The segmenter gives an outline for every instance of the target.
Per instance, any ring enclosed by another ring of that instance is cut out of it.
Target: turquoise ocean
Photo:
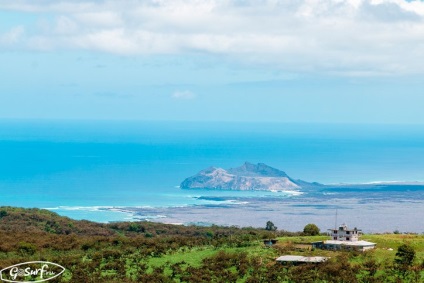
[[[424,181],[424,127],[419,125],[374,125],[239,123],[217,123],[106,121],[55,121],[1,120],[0,125],[0,206],[12,206],[45,208],[76,219],[87,219],[102,222],[132,219],[132,214],[109,208],[129,207],[160,208],[210,205],[220,200],[259,198],[301,198],[285,193],[259,192],[228,192],[208,190],[181,190],[178,186],[186,178],[209,166],[227,168],[236,167],[247,161],[254,163],[262,162],[282,170],[293,178],[329,184],[363,183],[385,181]],[[423,191],[419,189],[413,198],[422,202]],[[410,194],[410,189],[398,189],[396,194]],[[146,215],[154,220],[162,215]]]

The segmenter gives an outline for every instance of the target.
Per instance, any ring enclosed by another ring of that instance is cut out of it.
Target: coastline
[[[335,216],[335,210],[338,209],[338,219],[349,224],[359,226],[367,233],[384,233],[396,230],[406,232],[423,233],[422,225],[413,220],[416,215],[416,210],[424,210],[424,203],[418,201],[411,208],[411,203],[385,203],[381,205],[365,205],[352,202],[334,202],[319,205],[298,203],[287,203],[283,205],[275,203],[266,205],[262,204],[250,204],[246,206],[189,206],[181,208],[155,208],[147,209],[133,207],[121,208],[121,212],[128,213],[133,213],[133,220],[158,222],[171,224],[178,223],[187,225],[200,223],[214,225],[248,227],[263,227],[268,219],[274,222],[280,229],[290,231],[299,231],[308,223],[313,223],[324,229],[332,228]],[[155,219],[152,215],[160,216]]]
[[[308,223],[314,223],[324,230],[334,226],[336,209],[338,213],[338,221],[347,223],[351,226],[358,226],[368,233],[384,233],[396,230],[404,232],[424,233],[424,225],[416,221],[416,211],[424,211],[424,186],[398,185],[386,185],[348,186],[330,186],[318,191],[308,191],[301,195],[293,196],[272,195],[254,196],[210,196],[202,196],[202,190],[196,190],[197,196],[190,196],[200,203],[174,206],[108,206],[86,207],[87,210],[95,210],[101,222],[128,221],[148,221],[172,224],[195,225],[214,225],[248,227],[261,227],[269,220],[273,221],[279,229],[290,231],[299,231]],[[59,214],[73,217],[69,211],[56,210]],[[102,214],[115,214],[114,218],[102,218]],[[80,208],[80,212],[85,210]]]
[[[0,123],[0,131],[3,135],[0,148],[2,159],[0,163],[0,190],[2,194],[2,205],[10,206],[47,208],[74,219],[86,219],[99,222],[143,220],[176,223],[191,223],[201,221],[218,224],[262,227],[264,219],[274,221],[281,229],[296,230],[306,222],[319,222],[313,217],[314,213],[322,216],[320,227],[325,230],[333,221],[336,206],[350,209],[339,209],[340,221],[360,223],[371,219],[366,230],[383,232],[390,229],[422,233],[424,228],[411,221],[416,217],[410,209],[421,209],[424,201],[422,182],[382,182],[378,180],[423,180],[424,152],[422,148],[424,137],[420,127],[374,126],[348,125],[250,124],[233,124],[213,123],[209,125],[171,122],[157,123],[94,123],[76,122],[71,125],[59,122],[36,124],[23,121],[18,123]],[[287,196],[284,192],[274,192],[183,190],[176,188],[180,181],[201,169],[215,164],[225,168],[231,168],[247,160],[261,162],[286,170],[293,178],[329,184],[321,190],[302,190],[303,194]],[[387,218],[394,227],[384,224]],[[220,202],[210,197],[223,197]],[[411,222],[411,228],[404,225]],[[359,186],[353,182],[364,183]],[[397,187],[411,185],[405,188]]]

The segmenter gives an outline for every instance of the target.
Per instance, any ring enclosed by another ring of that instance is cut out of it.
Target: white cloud
[[[172,95],[173,98],[176,99],[180,99],[187,100],[194,99],[196,96],[196,94],[188,90],[183,90],[181,91],[175,91]]]
[[[6,46],[12,46],[15,44],[20,43],[18,42],[22,39],[24,32],[24,28],[21,26],[18,26],[14,27],[5,33],[1,34],[0,35],[0,47],[1,45]]]
[[[23,11],[38,14],[41,19],[46,12],[55,16],[44,20],[50,23],[30,33],[18,34],[19,40],[13,40],[13,33],[0,36],[0,45],[13,44],[35,49],[52,50],[66,48],[93,50],[124,55],[143,54],[178,54],[196,52],[223,54],[251,64],[268,64],[279,69],[297,72],[301,71],[350,75],[357,74],[401,74],[424,73],[424,17],[424,3],[420,1],[392,0],[264,0],[260,1],[214,0],[146,0],[96,1],[46,0],[42,1],[17,0],[0,2],[0,10]]]
[[[79,23],[93,27],[102,28],[114,28],[124,26],[125,23],[120,14],[112,11],[104,11],[96,12],[92,11],[94,12],[79,13],[74,16]]]
[[[72,35],[78,32],[79,28],[77,22],[67,16],[58,16],[56,22],[53,32],[60,35]]]

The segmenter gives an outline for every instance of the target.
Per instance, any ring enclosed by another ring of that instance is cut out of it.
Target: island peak
[[[299,180],[295,180],[289,177],[285,172],[262,163],[254,164],[246,161],[244,164],[238,167],[227,169],[216,167],[210,167],[201,171],[195,175],[188,178],[183,181],[180,186],[183,189],[210,189],[233,190],[257,190],[280,191],[295,191],[307,186],[311,186],[314,184]]]
[[[285,172],[267,165],[264,163],[253,164],[248,162],[245,162],[244,164],[239,167],[233,168],[228,169],[227,171],[232,174],[241,176],[262,177],[288,177],[288,176]]]

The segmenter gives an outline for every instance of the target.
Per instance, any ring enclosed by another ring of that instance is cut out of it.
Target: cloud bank
[[[262,0],[255,1],[222,0],[153,0],[139,1],[135,0],[105,1],[16,0],[0,2],[0,10],[27,13],[37,16],[34,23],[11,26],[9,30],[0,34],[0,48],[7,49],[13,48],[48,51],[63,50],[89,50],[129,56],[139,55],[184,54],[211,54],[228,57],[249,64],[269,65],[285,71],[336,74],[352,76],[404,75],[424,73],[424,16],[424,3],[420,1],[388,0]]]
[[[175,91],[172,95],[173,98],[176,99],[188,100],[196,98],[196,94],[188,90],[184,90],[182,91]]]

